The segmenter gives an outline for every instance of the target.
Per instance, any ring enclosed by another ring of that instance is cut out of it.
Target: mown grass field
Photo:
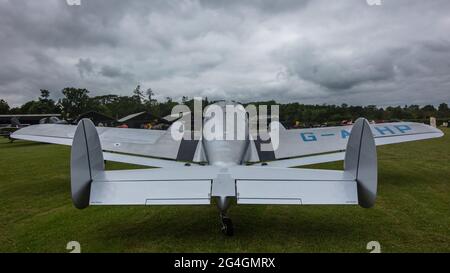
[[[235,206],[229,211],[235,226],[235,237],[225,237],[219,231],[217,210],[214,206],[186,207],[93,207],[80,211],[72,206],[70,194],[69,163],[70,151],[68,147],[19,141],[10,144],[6,139],[0,139],[0,252],[68,252],[65,245],[70,241],[79,241],[83,252],[368,252],[365,245],[370,241],[379,241],[383,252],[450,252],[450,130],[445,130],[446,137],[438,139],[378,147],[379,167],[379,193],[376,206],[369,210],[354,206]],[[313,167],[341,169],[342,161],[331,164],[324,164]],[[119,164],[107,163],[109,169],[132,167]]]

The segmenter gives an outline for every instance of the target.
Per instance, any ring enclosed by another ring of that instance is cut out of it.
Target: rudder
[[[89,207],[91,182],[98,173],[104,171],[104,163],[103,154],[100,141],[97,130],[91,120],[87,119],[82,119],[78,124],[73,140],[71,151],[71,187],[72,201],[76,208],[81,209]]]
[[[377,155],[375,141],[368,122],[365,118],[361,118],[357,120],[352,129],[347,146],[345,157],[344,167],[345,171],[350,172],[355,178],[357,182],[358,198],[359,206],[366,208],[371,208],[375,203],[377,192]]]

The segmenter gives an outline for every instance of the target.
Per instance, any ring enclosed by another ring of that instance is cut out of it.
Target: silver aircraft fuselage
[[[203,134],[202,143],[206,158],[209,165],[221,167],[225,170],[229,167],[243,164],[247,150],[250,145],[249,136],[249,124],[246,111],[241,105],[229,102],[220,102],[209,106],[215,107],[218,116],[208,115],[208,110],[206,110],[203,126]],[[217,199],[217,205],[221,213],[221,217],[225,216],[227,211],[230,206],[233,197],[228,195],[216,195]],[[228,185],[228,187],[234,187],[234,180],[230,177],[221,182]]]
[[[214,107],[220,108],[223,113],[221,117],[214,116],[206,117],[204,120],[202,143],[209,165],[212,165],[222,167],[226,167],[243,164],[245,155],[249,146],[249,129],[247,115],[244,108],[238,104],[230,102],[220,102],[212,105]],[[226,106],[230,106],[234,107],[233,113],[229,113],[232,109]],[[213,130],[214,136],[210,135]]]

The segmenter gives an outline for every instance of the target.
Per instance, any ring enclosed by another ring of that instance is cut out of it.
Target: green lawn
[[[380,241],[383,252],[450,252],[450,130],[446,130],[446,137],[438,139],[387,146],[378,148],[379,160],[379,195],[375,207],[367,210],[356,206],[235,206],[229,211],[235,226],[235,237],[225,237],[219,231],[217,210],[214,206],[184,207],[93,207],[80,211],[72,206],[70,194],[69,163],[70,151],[68,147],[19,141],[12,144],[5,139],[0,141],[0,252],[68,252],[65,248],[68,241],[80,241],[83,252],[367,252],[366,245],[368,241]],[[340,169],[342,162],[323,164],[316,167]],[[108,168],[122,168],[126,165],[107,163]]]

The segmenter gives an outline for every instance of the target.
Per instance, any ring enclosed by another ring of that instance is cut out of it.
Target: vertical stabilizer
[[[344,165],[345,171],[351,173],[356,178],[358,193],[358,201],[360,205],[365,208],[371,208],[375,203],[377,192],[377,156],[374,138],[367,120],[363,118],[357,120],[352,129],[347,146]]]
[[[75,206],[80,209],[86,208],[89,204],[91,183],[94,177],[100,172],[104,172],[104,163],[103,154],[99,137],[96,128],[90,119],[82,119],[78,124],[73,140],[71,151],[71,187],[72,199]]]

